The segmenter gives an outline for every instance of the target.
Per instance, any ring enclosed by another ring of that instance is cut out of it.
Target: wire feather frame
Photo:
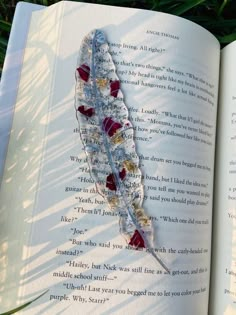
[[[134,129],[128,117],[128,110],[124,102],[119,79],[116,73],[115,65],[109,52],[109,46],[104,33],[99,30],[93,30],[84,39],[81,45],[77,68],[75,73],[76,79],[76,88],[75,105],[76,115],[79,125],[81,139],[86,153],[91,176],[95,183],[98,192],[107,202],[112,210],[116,211],[119,215],[120,232],[125,238],[128,244],[138,249],[145,248],[160,264],[169,274],[169,270],[162,260],[158,257],[153,248],[153,229],[152,224],[145,212],[142,206],[144,197],[141,171],[139,167],[139,158],[136,152],[134,140]]]

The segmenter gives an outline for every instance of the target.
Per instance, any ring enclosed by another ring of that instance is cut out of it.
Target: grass
[[[132,7],[164,12],[180,16],[195,22],[207,29],[217,37],[223,47],[225,45],[235,40],[236,40],[236,0],[184,0],[180,1],[166,0],[101,0],[95,1],[97,0],[87,1],[86,0],[82,2],[113,5],[117,6]],[[9,35],[12,21],[17,0],[0,0],[0,76],[2,69]],[[24,2],[28,2],[47,6],[60,1],[58,0],[27,0]]]
[[[40,298],[48,292],[49,291],[46,291],[44,292],[40,295],[34,299],[29,302],[26,303],[16,308],[11,310],[4,313],[1,313],[0,315],[11,315],[16,313],[28,306]]]

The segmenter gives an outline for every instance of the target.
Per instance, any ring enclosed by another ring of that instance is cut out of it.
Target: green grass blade
[[[233,33],[228,35],[222,36],[217,36],[217,37],[220,42],[220,43],[225,44],[231,43],[232,41],[236,40],[236,33]]]
[[[2,46],[6,48],[8,43],[8,40],[4,39],[6,38],[0,37],[0,46]]]
[[[217,13],[219,17],[221,14],[222,16],[222,13],[224,9],[228,2],[228,0],[223,0],[223,1]]]
[[[34,302],[44,295],[48,292],[48,290],[46,291],[31,301],[24,304],[10,311],[0,314],[1,315],[10,315],[15,313],[23,309],[28,306],[32,303]]]
[[[199,5],[200,4],[201,4],[207,0],[191,0],[179,5],[175,8],[169,11],[169,13],[176,15],[181,15],[188,11],[189,10]]]
[[[216,21],[209,19],[209,20],[204,22],[204,23],[206,26],[210,26],[215,29],[223,30],[227,27],[231,27],[235,29],[236,23],[236,19],[228,20],[222,20]]]
[[[9,33],[11,28],[11,23],[7,22],[3,20],[0,20],[0,31],[4,31]]]
[[[0,66],[2,66],[5,58],[5,53],[6,51],[0,48]]]

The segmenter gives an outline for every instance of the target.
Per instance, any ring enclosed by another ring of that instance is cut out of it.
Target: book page
[[[44,138],[50,93],[50,83],[52,79],[54,60],[57,44],[56,36],[58,32],[61,4],[36,13],[38,18],[31,20],[26,47],[22,57],[23,61],[22,70],[14,67],[14,63],[10,63],[14,70],[14,78],[20,76],[19,86],[14,86],[18,89],[15,105],[13,100],[15,91],[2,88],[3,93],[1,106],[7,106],[6,116],[2,118],[7,129],[3,129],[4,143],[0,143],[5,146],[5,138],[8,137],[9,127],[8,111],[13,107],[15,111],[12,124],[5,166],[2,179],[0,194],[0,251],[1,255],[0,264],[0,313],[7,311],[16,307],[16,302],[21,288],[23,267],[27,264],[24,257],[31,227],[31,221],[37,193],[40,167],[43,151]],[[24,11],[24,18],[28,20],[29,9],[27,5],[27,12]],[[4,78],[4,88],[7,79],[11,78],[10,73]],[[18,29],[23,31],[26,22]],[[20,62],[15,55],[15,62]],[[15,47],[15,43],[11,43],[11,47]],[[13,77],[10,83],[14,85]],[[7,64],[8,70],[11,65]],[[34,293],[30,298],[35,297]]]
[[[19,85],[19,81],[26,42],[29,29],[31,15],[33,11],[42,9],[45,7],[39,5],[21,2],[18,2],[15,10],[14,19],[12,23],[10,36],[4,62],[4,70],[2,73],[0,83],[0,133],[1,137],[0,154],[0,184],[2,177],[5,161],[7,148],[9,140],[9,136],[12,124],[12,120],[15,102],[16,102],[17,90]]]
[[[216,176],[214,213],[212,270],[211,303],[210,314],[218,315],[222,314],[227,315],[232,315],[236,313],[236,266],[235,247],[236,205],[236,184],[235,180],[236,164],[236,153],[235,146],[236,132],[235,121],[236,113],[235,109],[236,103],[235,82],[236,78],[235,74],[236,66],[235,56],[236,50],[236,44],[235,42],[223,49],[221,57],[221,69],[220,92],[219,108],[217,132]]]
[[[66,2],[58,40],[59,45],[55,55],[56,62],[53,75],[52,96],[48,111],[37,193],[31,223],[32,228],[24,257],[25,267],[20,302],[48,290],[44,296],[29,307],[24,313],[35,314],[77,314],[79,308],[83,314],[183,314],[207,314],[210,270],[212,202],[215,138],[219,64],[219,44],[211,34],[192,23],[173,16],[146,11]],[[97,193],[95,184],[92,180],[81,140],[74,106],[75,100],[75,74],[80,45],[84,37],[94,28],[103,30],[107,36],[111,54],[115,63],[131,121],[135,131],[136,150],[139,155],[144,187],[144,209],[152,221],[154,232],[154,249],[171,271],[169,275],[146,250],[135,250],[126,243],[119,230],[119,216],[109,208],[104,199]]]

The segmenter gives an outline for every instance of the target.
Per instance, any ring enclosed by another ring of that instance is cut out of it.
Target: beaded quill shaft
[[[116,69],[109,51],[109,45],[103,32],[99,30],[94,30],[87,35],[84,39],[81,46],[76,73],[76,90],[75,101],[76,117],[79,123],[80,133],[81,138],[87,157],[91,176],[95,183],[98,192],[107,202],[112,210],[119,212],[119,217],[120,231],[130,246],[137,248],[146,248],[168,273],[169,270],[157,255],[153,249],[153,228],[150,220],[142,208],[143,196],[142,174],[139,168],[139,159],[135,149],[134,137],[134,131],[131,123],[128,118],[128,110],[124,102],[122,93],[120,87],[120,82],[116,74]]]

